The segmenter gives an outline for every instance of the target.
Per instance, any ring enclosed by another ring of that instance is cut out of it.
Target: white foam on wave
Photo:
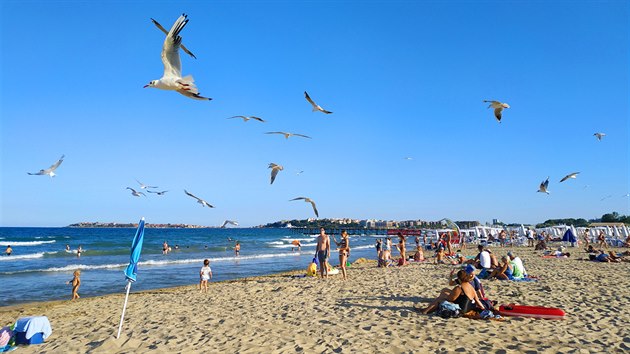
[[[356,246],[352,247],[351,245],[351,250],[362,249],[368,249],[376,247],[373,245],[363,245],[361,246]]]
[[[287,242],[291,242],[295,240],[300,241],[312,241],[312,238],[283,238],[282,240],[286,241]]]
[[[119,263],[117,264],[87,265],[81,264],[68,265],[63,267],[56,267],[34,270],[24,270],[12,272],[0,272],[0,274],[5,275],[20,273],[41,272],[71,272],[75,270],[115,269],[119,268],[121,269],[126,267],[129,263]],[[209,258],[211,262],[222,262],[229,261],[271,258],[293,256],[299,255],[301,253],[291,252],[290,253],[266,254],[247,256],[240,256]],[[204,259],[200,258],[198,259],[159,260],[153,260],[143,261],[138,263],[138,267],[147,266],[166,266],[176,264],[202,263]],[[52,252],[42,252],[40,257],[47,253],[54,253]],[[14,256],[12,256],[3,258],[9,258]]]
[[[35,246],[45,244],[54,243],[57,241],[53,240],[49,240],[51,241],[0,241],[0,246],[9,246],[7,245],[14,246]]]
[[[267,244],[274,245],[281,245],[286,243],[282,241],[269,241],[271,242],[266,242]]]
[[[291,244],[282,244],[280,245],[274,245],[271,247],[278,248],[294,248],[298,246]],[[317,243],[305,243],[307,244],[302,244],[301,247],[306,247],[317,246]]]
[[[0,261],[12,261],[20,259],[31,259],[42,258],[46,254],[55,253],[53,252],[40,252],[38,253],[30,254],[18,255],[4,256],[0,257]]]

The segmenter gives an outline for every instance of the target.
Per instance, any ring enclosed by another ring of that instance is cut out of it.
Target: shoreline
[[[5,325],[27,315],[44,315],[49,317],[54,332],[44,344],[20,347],[21,352],[108,353],[166,351],[201,353],[208,352],[236,352],[251,353],[270,352],[380,352],[385,348],[393,353],[466,351],[487,352],[621,352],[630,350],[630,335],[626,329],[630,316],[627,304],[630,299],[630,291],[626,285],[630,263],[599,263],[578,260],[584,256],[578,250],[572,259],[542,259],[539,252],[524,248],[492,248],[497,255],[512,249],[523,258],[529,273],[540,276],[539,282],[482,281],[489,298],[504,303],[559,307],[567,312],[566,319],[556,321],[514,317],[502,322],[465,319],[446,319],[418,314],[417,308],[426,306],[448,282],[446,278],[453,266],[425,263],[413,263],[404,267],[377,268],[374,261],[348,266],[348,281],[335,276],[328,280],[290,277],[305,271],[298,270],[210,283],[209,294],[199,294],[195,284],[134,292],[130,295],[121,338],[114,339],[120,318],[124,297],[122,283],[120,293],[80,299],[29,303],[0,308],[0,325]],[[476,252],[467,248],[465,256]]]

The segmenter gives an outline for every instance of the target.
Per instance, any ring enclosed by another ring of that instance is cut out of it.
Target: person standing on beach
[[[317,239],[316,253],[315,255],[319,262],[320,269],[320,273],[322,278],[327,278],[328,274],[328,266],[327,261],[329,257],[330,251],[330,241],[329,236],[325,233],[325,229],[322,227],[320,230],[320,234]]]
[[[8,257],[9,256],[11,255],[13,250],[12,249],[10,245],[7,245],[7,247],[5,251],[5,253]]]
[[[590,241],[590,231],[588,228],[584,230],[583,237],[584,243],[584,247],[588,248]]]
[[[603,230],[602,229],[599,233],[598,238],[598,246],[601,247],[608,248],[608,246],[606,242],[605,234]]]
[[[165,240],[163,244],[163,249],[162,251],[163,255],[167,255],[168,253],[168,244],[166,240]]]
[[[346,265],[350,249],[349,244],[348,232],[345,229],[341,234],[341,242],[335,242],[338,248],[339,254],[340,267],[342,272],[343,280],[347,280]]]
[[[72,284],[72,299],[70,300],[74,300],[80,298],[79,293],[78,295],[78,290],[81,284],[80,277],[80,270],[75,270],[73,274],[74,275],[73,279],[65,283],[68,284]]]
[[[205,259],[203,262],[203,266],[200,271],[200,282],[199,286],[200,292],[208,293],[208,281],[210,281],[212,277],[212,272],[210,267],[209,266],[209,259]]]
[[[380,238],[376,240],[376,244],[375,246],[377,254],[378,263],[378,267],[382,267],[383,263],[383,259],[382,261],[383,255],[383,248],[382,241]]]
[[[399,262],[399,265],[405,265],[406,263],[406,247],[405,242],[406,244],[406,239],[404,235],[400,232],[399,231],[397,235],[399,238],[399,242],[397,246],[398,249],[402,260],[402,263]]]

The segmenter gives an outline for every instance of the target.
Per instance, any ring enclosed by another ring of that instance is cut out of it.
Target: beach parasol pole
[[[127,280],[126,290],[126,294],[116,339],[120,338],[120,335],[125,314],[130,290],[132,282],[136,281],[137,271],[137,263],[138,263],[142,248],[144,233],[144,228],[145,220],[143,216],[138,225],[138,228],[132,242],[130,262],[124,272]]]

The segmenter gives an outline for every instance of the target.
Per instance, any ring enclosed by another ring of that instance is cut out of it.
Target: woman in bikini
[[[345,281],[347,278],[346,267],[347,259],[350,249],[349,244],[348,233],[344,230],[341,234],[341,242],[335,242],[338,248],[339,254],[339,258],[340,266],[343,278]]]
[[[403,262],[398,264],[405,265],[406,263],[406,247],[405,242],[406,244],[406,239],[404,235],[400,232],[399,231],[397,235],[399,238],[399,242],[397,246],[398,250],[399,250],[402,261]]]
[[[465,270],[461,270],[457,272],[457,277],[460,283],[452,289],[444,288],[436,299],[428,306],[422,310],[422,314],[427,314],[436,310],[441,302],[448,301],[460,305],[461,313],[464,314],[472,310],[478,311],[482,311],[485,309],[480,301],[474,288],[469,282],[474,278],[474,274],[467,274]]]

